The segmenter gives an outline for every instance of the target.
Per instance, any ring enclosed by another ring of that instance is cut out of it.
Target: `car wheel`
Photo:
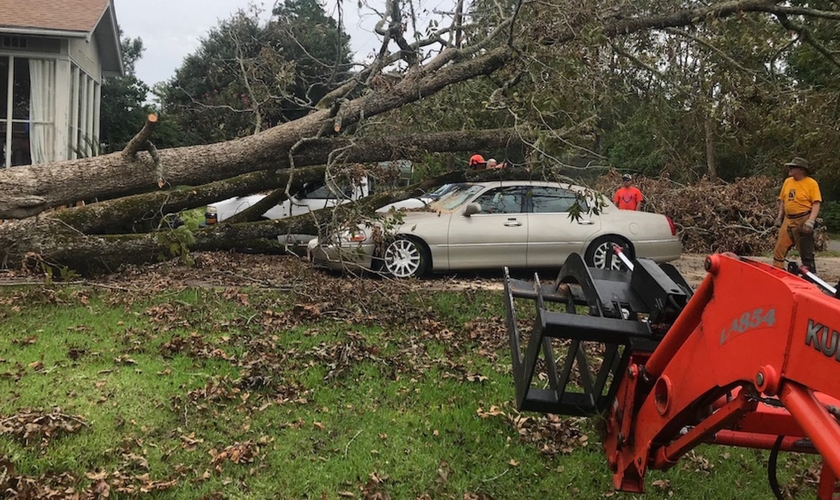
[[[428,271],[430,260],[429,253],[425,246],[420,242],[414,239],[402,237],[398,237],[388,244],[384,252],[383,259],[383,263],[386,271],[395,277],[399,278],[418,277],[423,275]]]
[[[616,245],[622,247],[624,253],[628,258],[633,259],[633,252],[627,241],[616,236],[607,236],[599,238],[588,246],[585,256],[585,261],[588,266],[603,269],[622,270],[624,267],[619,257],[614,253],[613,248]]]

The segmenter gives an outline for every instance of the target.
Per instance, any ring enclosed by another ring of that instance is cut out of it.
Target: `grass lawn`
[[[0,475],[4,498],[306,499],[460,499],[596,498],[771,499],[766,477],[766,452],[701,445],[670,471],[648,473],[646,496],[616,493],[593,424],[585,419],[517,413],[512,405],[513,391],[501,293],[475,289],[439,291],[445,280],[417,285],[334,277],[285,260],[272,288],[188,285],[177,266],[152,275],[139,271],[123,280],[97,285],[2,287],[0,297]],[[815,496],[813,458],[782,454],[778,473],[787,490],[808,499]]]

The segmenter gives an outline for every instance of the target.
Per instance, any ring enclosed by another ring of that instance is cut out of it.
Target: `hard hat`
[[[801,168],[805,170],[810,174],[812,170],[808,162],[804,158],[800,157],[795,157],[789,162],[784,165],[790,168],[791,167],[796,167]]]
[[[479,154],[476,154],[469,158],[469,165],[473,165],[485,163],[484,157]]]

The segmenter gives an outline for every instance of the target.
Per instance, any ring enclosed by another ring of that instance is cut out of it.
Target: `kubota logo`
[[[840,333],[836,330],[831,329],[827,326],[809,319],[807,330],[806,339],[806,345],[814,347],[817,351],[821,351],[826,357],[833,357],[840,363]]]

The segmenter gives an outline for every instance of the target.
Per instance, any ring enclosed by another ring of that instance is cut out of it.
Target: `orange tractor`
[[[705,260],[706,278],[694,291],[673,266],[640,259],[632,263],[616,250],[630,270],[589,269],[578,255],[571,256],[552,285],[511,279],[506,270],[505,288],[508,326],[518,409],[568,415],[602,415],[606,418],[603,446],[616,490],[642,493],[647,469],[667,470],[683,456],[702,442],[771,450],[768,471],[771,489],[778,498],[782,498],[776,475],[776,461],[780,451],[820,454],[823,462],[817,497],[822,500],[840,498],[840,301],[836,290],[803,269],[799,275],[730,254],[714,254]],[[515,306],[516,298],[536,301],[536,319],[526,344],[521,345]]]

